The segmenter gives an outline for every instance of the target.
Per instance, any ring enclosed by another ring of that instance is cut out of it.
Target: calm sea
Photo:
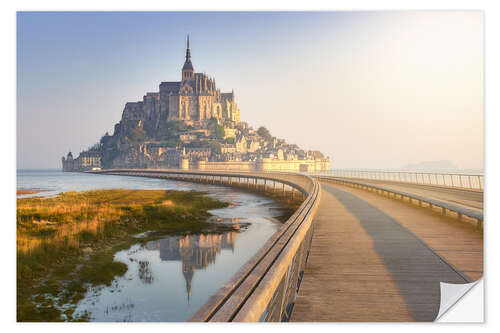
[[[180,182],[176,181],[123,176],[102,175],[75,173],[66,173],[56,170],[18,170],[17,175],[17,189],[40,189],[44,191],[34,195],[55,195],[61,192],[116,188],[137,189],[168,189],[205,191],[209,196],[232,203],[231,207],[210,211],[222,219],[241,224],[242,228],[239,232],[229,232],[222,234],[167,236],[160,240],[149,242],[143,246],[135,245],[126,250],[116,253],[115,260],[128,264],[128,270],[125,275],[116,279],[111,286],[94,288],[88,291],[86,296],[77,306],[76,313],[89,312],[93,321],[186,321],[198,310],[201,305],[250,258],[281,225],[275,218],[281,214],[281,207],[277,202],[269,198],[220,186]]]

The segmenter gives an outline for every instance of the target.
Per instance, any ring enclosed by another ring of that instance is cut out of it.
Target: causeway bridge
[[[301,206],[265,244],[257,253],[198,310],[190,320],[210,322],[244,321],[353,322],[434,321],[438,315],[440,302],[440,282],[459,284],[472,282],[483,276],[483,180],[481,175],[408,174],[402,173],[395,174],[354,171],[340,174],[259,173],[254,172],[129,169],[108,169],[97,173],[160,178],[234,186],[262,192],[272,192],[303,199]]]

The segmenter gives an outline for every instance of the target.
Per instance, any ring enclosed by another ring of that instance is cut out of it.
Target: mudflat
[[[74,317],[73,313],[76,305],[90,287],[111,284],[115,277],[123,275],[127,270],[127,265],[113,260],[116,252],[135,244],[158,238],[166,234],[170,235],[191,233],[222,232],[233,230],[233,225],[209,222],[210,214],[207,210],[226,207],[227,203],[205,196],[203,192],[163,190],[135,190],[113,189],[79,192],[66,192],[54,197],[17,198],[17,321],[84,321],[88,319],[85,315]],[[147,232],[147,236],[138,238],[133,235]]]

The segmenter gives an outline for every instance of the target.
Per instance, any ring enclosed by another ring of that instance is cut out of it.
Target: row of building
[[[86,151],[79,154],[78,158],[74,158],[71,152],[68,153],[66,157],[62,157],[62,161],[63,171],[68,172],[78,171],[97,170],[101,170],[101,159],[100,152],[96,151]]]

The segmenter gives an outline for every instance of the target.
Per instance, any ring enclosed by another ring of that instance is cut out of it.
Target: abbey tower
[[[222,93],[216,86],[215,80],[209,77],[204,73],[195,73],[193,65],[191,61],[191,53],[188,35],[187,40],[185,62],[182,68],[181,81],[172,81],[162,82],[159,87],[159,92],[147,93],[144,97],[142,102],[127,103],[123,113],[123,119],[138,121],[140,120],[153,122],[153,130],[159,127],[161,121],[182,121],[189,125],[200,126],[204,126],[207,121],[213,118],[217,119],[221,124],[226,120],[240,122],[240,112],[235,101],[234,91],[227,93]]]
[[[160,96],[168,100],[168,120],[173,121],[182,120],[188,123],[194,124],[214,118],[222,120],[240,121],[240,113],[235,101],[234,92],[228,93],[222,93],[217,89],[214,78],[209,78],[205,73],[195,73],[193,65],[191,61],[191,54],[188,35],[187,40],[186,57],[184,65],[182,69],[182,81],[178,82],[163,82],[160,86]]]

